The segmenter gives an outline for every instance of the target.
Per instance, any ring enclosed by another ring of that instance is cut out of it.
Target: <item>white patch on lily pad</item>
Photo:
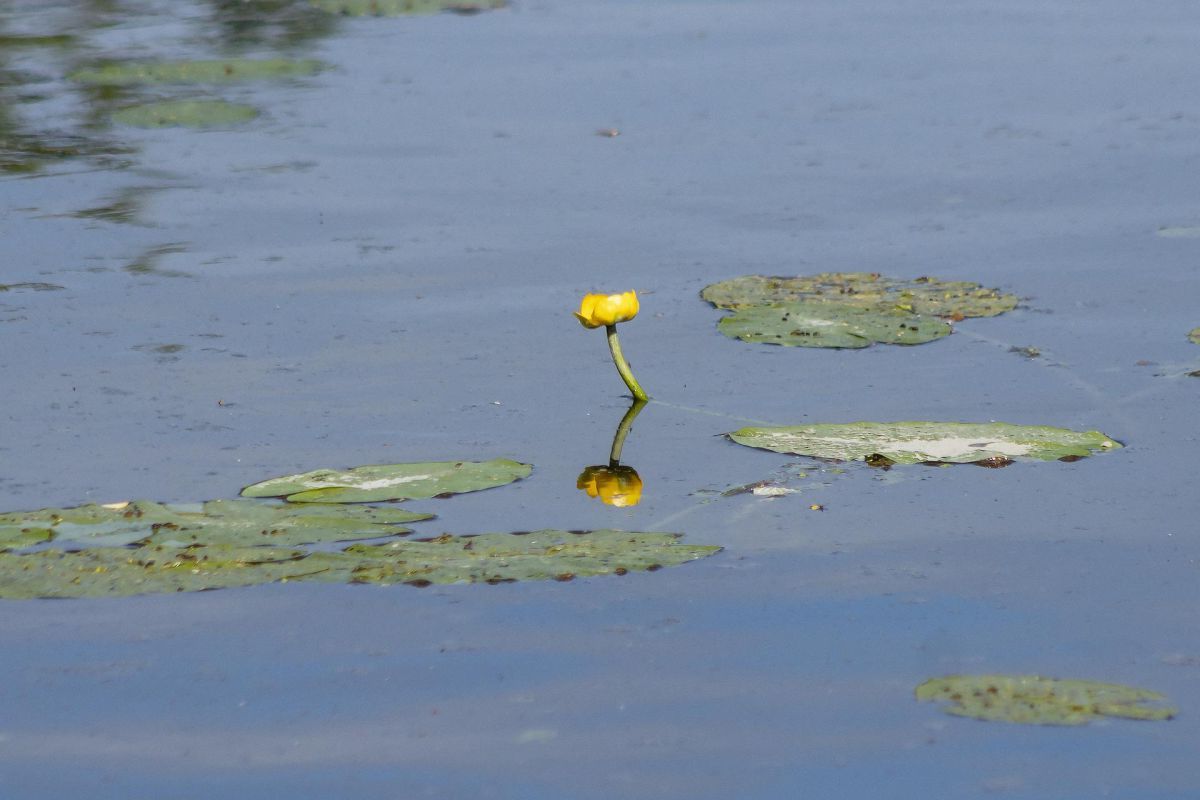
[[[1044,460],[1073,459],[1122,447],[1119,443],[1099,431],[1082,432],[1046,426],[1027,426],[1002,423],[945,423],[910,421],[886,423],[867,422],[770,427],[749,427],[730,433],[729,437],[738,444],[785,453],[825,459],[907,464],[931,462],[944,463],[980,463],[999,465],[1018,459]]]

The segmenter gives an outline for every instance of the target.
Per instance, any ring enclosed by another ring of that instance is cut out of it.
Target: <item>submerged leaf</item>
[[[0,292],[28,290],[29,291],[51,291],[62,290],[66,287],[54,284],[39,282],[22,282],[24,283],[4,284],[0,284]]]
[[[268,497],[285,496],[289,502],[353,503],[425,498],[446,494],[465,493],[504,485],[528,476],[532,469],[531,465],[504,459],[494,459],[486,462],[424,462],[361,466],[342,471],[327,469],[270,479],[244,488],[241,493],[245,497]]]
[[[1188,336],[1190,341],[1196,344],[1200,344],[1200,327],[1197,327],[1189,332]]]
[[[1200,238],[1200,226],[1172,226],[1170,227],[1161,227],[1155,232],[1158,236],[1166,238]]]
[[[1148,706],[1143,703],[1161,701],[1165,698],[1157,692],[1120,685],[1083,680],[1062,680],[1031,676],[984,675],[976,676],[956,675],[926,681],[915,689],[916,699],[924,701],[948,701],[952,704],[944,708],[947,713],[984,720],[1047,725],[1081,725],[1101,716],[1106,716],[1140,720],[1165,720],[1173,717],[1177,710],[1163,706]]]
[[[433,14],[448,11],[464,14],[468,14],[507,7],[507,0],[310,0],[311,5],[327,12],[349,16],[392,16]]]
[[[396,523],[430,519],[432,515],[391,508],[308,505],[304,506],[267,504],[244,500],[219,500],[195,505],[167,505],[146,501],[0,514],[0,545],[21,533],[60,543],[117,546],[140,542],[182,545],[292,546],[302,544],[383,537],[412,532]]]
[[[405,540],[379,545],[354,545],[339,554],[315,554],[312,559],[330,568],[313,576],[315,580],[381,584],[412,584],[493,583],[570,578],[651,570],[677,565],[715,554],[721,547],[677,543],[681,534],[628,532],[613,530],[582,531],[542,530],[522,534],[492,533],[469,536],[444,535],[432,540]]]
[[[1122,447],[1118,442],[1097,431],[1080,432],[1047,426],[1027,426],[1002,423],[950,423],[909,421],[886,423],[868,422],[768,427],[746,427],[727,435],[734,441],[743,445],[785,453],[828,459],[907,464],[928,462],[977,463],[999,466],[1017,459],[1055,460],[1077,458]]]
[[[877,273],[821,273],[813,276],[779,277],[752,275],[739,277],[713,284],[702,290],[701,297],[719,308],[734,309],[750,306],[777,305],[796,302],[816,302],[879,311],[899,310],[922,315],[956,318],[994,316],[1015,308],[1019,300],[1014,296],[967,281],[946,281],[925,277],[908,280],[884,277]]]
[[[315,568],[303,562],[303,551],[209,546],[185,548],[144,547],[132,550],[123,548],[97,548],[71,552],[45,550],[23,555],[0,553],[0,599],[105,597],[118,597],[154,593],[170,593],[252,585],[299,577]]]
[[[782,305],[741,307],[732,315],[720,320],[718,327],[725,335],[745,341],[791,346],[835,348],[864,348],[876,342],[905,345],[921,344],[949,335],[952,329],[946,322],[900,310],[875,310],[813,302],[796,302]]]
[[[250,106],[230,103],[218,100],[176,100],[150,103],[125,108],[113,113],[113,121],[134,127],[153,128],[177,126],[186,127],[221,127],[244,123],[258,116],[258,110]]]
[[[112,62],[93,68],[77,70],[67,77],[79,83],[111,86],[120,85],[173,83],[224,83],[251,80],[287,78],[314,75],[325,65],[315,60],[264,59],[228,59],[167,62]]]

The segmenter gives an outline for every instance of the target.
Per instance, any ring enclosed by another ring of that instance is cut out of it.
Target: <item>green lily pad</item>
[[[741,307],[732,315],[719,320],[718,328],[725,335],[745,341],[791,346],[835,348],[864,348],[876,342],[905,345],[921,344],[949,335],[953,329],[944,321],[899,310],[879,310],[840,306],[818,302],[796,302],[779,305]]]
[[[354,545],[339,553],[307,553],[301,550],[209,544],[180,547],[174,544],[150,545],[135,548],[101,547],[74,551],[42,550],[26,554],[0,552],[0,599],[111,597],[217,589],[284,581],[306,581],[422,585],[460,583],[495,583],[551,579],[563,581],[586,576],[657,570],[716,554],[721,547],[679,544],[677,534],[603,530],[591,532],[541,531],[520,534],[444,535],[428,541],[400,541],[393,545]]]
[[[414,499],[470,492],[504,485],[528,476],[532,469],[531,465],[504,459],[496,459],[485,462],[425,462],[362,466],[343,471],[327,469],[270,479],[244,488],[241,493],[243,497],[271,497],[284,496],[291,502],[351,503]]]
[[[313,563],[328,567],[327,571],[313,574],[312,580],[359,583],[417,585],[467,583],[496,583],[539,580],[566,580],[581,577],[653,570],[710,556],[723,549],[717,546],[679,544],[680,534],[630,532],[611,530],[584,531],[541,530],[527,533],[490,533],[471,536],[444,535],[432,540],[405,540],[379,545],[354,545],[337,554],[313,554]]]
[[[384,537],[412,532],[398,523],[429,519],[432,515],[391,508],[308,505],[302,506],[267,504],[244,500],[219,500],[195,505],[167,505],[146,501],[0,514],[0,544],[30,536],[29,544],[49,540],[86,545],[118,546],[141,542],[182,546],[191,544],[288,547],[303,544]]]
[[[817,302],[876,311],[904,311],[920,315],[946,317],[954,319],[994,316],[1014,309],[1020,300],[1015,296],[966,281],[942,281],[928,276],[907,280],[884,277],[877,273],[821,273],[813,276],[780,277],[753,275],[743,276],[713,284],[702,290],[701,297],[719,308],[736,309],[751,306],[777,305],[798,302]]]
[[[185,592],[261,584],[305,576],[313,567],[304,563],[304,552],[259,547],[247,548],[210,546],[183,548],[144,547],[135,549],[105,547],[70,552],[44,550],[28,554],[0,553],[0,599],[122,597],[143,594]]]
[[[1197,327],[1189,332],[1188,337],[1191,342],[1196,344],[1200,344],[1200,327]]]
[[[115,86],[120,85],[176,83],[194,84],[226,83],[253,80],[276,79],[310,76],[325,68],[321,62],[314,60],[267,59],[263,60],[242,59],[164,62],[112,62],[97,67],[78,70],[68,75],[69,79],[86,84]]]
[[[1120,685],[1083,680],[1061,680],[1030,676],[983,675],[978,676],[955,675],[926,681],[915,689],[916,699],[924,701],[948,701],[952,704],[944,708],[947,713],[984,720],[1046,725],[1080,725],[1102,716],[1141,720],[1165,720],[1174,717],[1177,710],[1163,706],[1147,706],[1143,703],[1163,701],[1165,697],[1157,692]]]
[[[258,110],[250,106],[230,103],[218,100],[176,100],[157,102],[124,108],[112,114],[115,122],[135,127],[150,128],[171,127],[224,127],[243,123],[258,117]]]
[[[310,0],[310,5],[330,13],[348,16],[398,16],[434,14],[448,11],[463,14],[468,14],[507,7],[507,0]]]
[[[950,463],[982,463],[992,466],[1001,466],[1018,459],[1050,460],[1059,459],[1071,460],[1122,447],[1119,443],[1099,431],[1080,432],[1047,426],[1027,426],[1002,423],[951,423],[910,421],[886,423],[867,422],[769,427],[747,427],[728,434],[730,439],[743,445],[785,453],[825,459],[864,461],[875,464]]]

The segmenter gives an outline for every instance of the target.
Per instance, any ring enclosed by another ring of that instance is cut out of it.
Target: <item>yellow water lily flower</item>
[[[636,505],[640,502],[643,484],[636,470],[626,466],[591,466],[584,469],[577,480],[577,488],[586,492],[590,498],[599,498],[603,503],[616,507],[627,507]]]
[[[574,314],[586,328],[596,328],[604,326],[610,326],[633,319],[638,313],[640,307],[635,290],[622,293],[606,295],[602,294],[586,294],[582,300],[580,310]]]

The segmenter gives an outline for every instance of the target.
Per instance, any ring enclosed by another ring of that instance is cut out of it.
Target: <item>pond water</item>
[[[545,528],[674,531],[723,553],[658,572],[560,582],[430,587],[283,584],[170,596],[0,602],[0,794],[6,798],[384,798],[839,797],[1194,798],[1200,790],[1200,620],[1197,599],[1196,397],[1199,229],[1200,11],[1193,2],[791,2],[787,0],[529,0],[484,13],[351,18],[290,1],[12,0],[0,4],[0,438],[0,512],[139,498],[176,503],[235,497],[242,486],[293,471],[408,461],[509,458],[535,464],[531,477],[501,489],[410,503],[432,535]],[[977,281],[1023,297],[1017,311],[956,325],[955,335],[926,345],[845,351],[751,345],[721,336],[700,288],[740,274],[796,275],[835,269]],[[719,435],[745,425],[914,419],[1037,424],[1106,432],[1125,448],[1072,463],[1017,463],[1007,468],[831,466],[735,445]],[[912,696],[922,680],[957,673],[1035,674],[1128,684],[1163,692],[1180,713],[1170,722],[1103,720],[1079,728],[1025,726],[952,717]],[[584,292],[638,290],[642,314],[621,328],[623,345],[652,401],[635,421],[622,454],[645,484],[639,505],[608,507],[575,488],[580,470],[603,462],[628,402],[600,336],[571,317]],[[241,82],[92,86],[66,76],[100,61],[239,58],[319,59],[315,74]],[[254,120],[208,128],[139,128],[112,122],[116,110],[154,99],[218,99],[258,109]],[[777,498],[727,490],[766,480],[800,491]]]

